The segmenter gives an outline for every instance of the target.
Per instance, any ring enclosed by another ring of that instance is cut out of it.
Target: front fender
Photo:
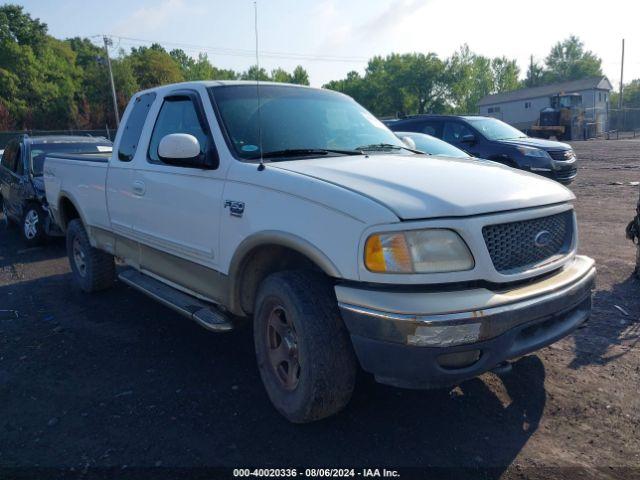
[[[246,261],[257,248],[268,245],[286,247],[299,253],[315,264],[328,276],[338,278],[342,276],[338,268],[324,252],[307,240],[291,233],[282,231],[270,230],[255,233],[245,239],[240,243],[233,256],[230,265],[229,272],[230,294],[230,309],[234,312],[242,312],[240,298],[241,294],[240,289],[242,273]]]

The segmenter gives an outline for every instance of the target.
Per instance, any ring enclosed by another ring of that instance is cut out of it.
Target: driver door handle
[[[146,188],[145,183],[139,180],[137,180],[133,182],[132,187],[132,188],[134,195],[138,196],[142,196],[146,193]]]

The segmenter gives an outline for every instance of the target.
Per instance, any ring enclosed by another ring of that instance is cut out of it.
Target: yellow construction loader
[[[551,97],[550,107],[547,107],[541,110],[539,120],[531,128],[530,134],[535,137],[544,138],[549,138],[554,137],[559,140],[571,140],[579,137],[583,131],[584,125],[584,109],[582,105],[582,96],[577,93],[561,94]]]

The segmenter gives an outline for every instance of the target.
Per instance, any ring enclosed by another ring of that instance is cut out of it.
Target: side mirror
[[[462,137],[462,143],[470,144],[474,144],[476,142],[476,138],[475,135],[471,134],[467,134]]]
[[[198,140],[194,135],[183,133],[175,133],[164,136],[161,140],[158,147],[158,156],[163,162],[178,166],[191,166],[205,168],[208,166],[204,155],[201,154],[201,148]]]
[[[409,148],[415,150],[416,150],[416,146],[415,141],[410,137],[408,136],[404,136],[400,138],[403,143]]]

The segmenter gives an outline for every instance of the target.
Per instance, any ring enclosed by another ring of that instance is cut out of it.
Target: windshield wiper
[[[422,151],[416,150],[403,146],[385,143],[379,143],[377,144],[373,144],[357,147],[356,151],[357,150],[362,151],[373,151],[396,150],[401,150],[401,149],[409,151],[413,153],[424,154]]]
[[[329,149],[317,148],[301,148],[299,149],[286,149],[266,152],[261,155],[252,156],[251,159],[267,158],[271,159],[276,158],[282,158],[304,156],[325,155],[332,153],[344,155],[363,155],[362,151],[358,150]]]

